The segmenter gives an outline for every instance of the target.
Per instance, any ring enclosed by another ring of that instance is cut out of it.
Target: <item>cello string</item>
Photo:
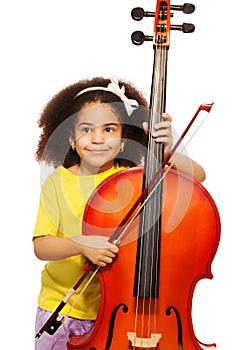
[[[145,209],[141,214],[141,221],[142,235],[140,238],[141,242],[140,246],[139,259],[139,263],[137,275],[138,275],[138,280],[136,298],[136,314],[134,326],[134,330],[135,334],[137,333],[137,329],[140,329],[141,337],[142,339],[142,336],[144,328],[144,319],[143,315],[145,314],[145,298],[140,299],[140,285],[144,285],[143,296],[145,296],[145,290],[146,282],[145,280],[146,276],[146,272],[143,277],[142,271],[142,267],[143,245],[143,239],[145,242],[145,237],[143,237],[147,221],[145,215]],[[145,177],[145,187],[148,185],[150,173],[150,167],[151,161],[150,163],[149,158],[150,152],[149,154],[148,149],[150,149],[149,145],[151,144],[152,136],[152,120],[151,116],[149,119],[148,130],[148,141],[147,158],[145,170],[145,174],[147,174],[147,177]],[[141,324],[140,326],[138,325],[139,319],[138,321],[139,315],[139,306],[141,306],[141,318],[140,320]],[[141,210],[139,210],[136,216],[138,215]],[[127,224],[126,229],[129,227]],[[123,231],[123,235],[124,233],[126,231]],[[151,109],[150,112],[151,114]]]
[[[141,273],[142,267],[141,260],[139,260],[139,264],[138,279],[137,291],[136,298],[136,308],[135,313],[134,330],[135,335],[137,332],[138,317],[139,303],[140,302],[139,295],[139,288],[141,281]],[[142,243],[140,247],[140,252],[139,256],[142,256]],[[142,216],[142,221],[144,226],[144,216]],[[142,327],[141,328],[142,330]]]
[[[143,246],[145,243],[145,236],[143,238],[143,236],[139,239],[141,239],[140,251],[139,256],[139,265],[137,274],[138,274],[137,296],[137,308],[136,313],[138,319],[138,311],[139,303],[141,303],[141,327],[138,326],[138,327],[141,331],[141,339],[143,334],[144,326],[144,317],[143,317],[145,313],[145,298],[139,299],[140,297],[140,287],[141,283],[144,287],[143,294],[144,297],[145,295],[146,282],[145,279],[147,275],[147,273],[145,273],[143,277],[142,273],[142,262],[143,250]],[[148,127],[148,140],[147,159],[146,163],[145,174],[147,174],[147,177],[145,179],[145,184],[143,185],[147,186],[149,179],[148,181],[150,174],[150,165],[151,163],[149,157],[150,153],[148,151],[150,148],[151,141],[152,139],[151,135],[153,130],[152,129],[152,125],[153,121],[150,115]],[[147,220],[145,220],[145,211],[144,209],[141,215],[141,221],[142,235],[145,235],[146,229],[145,230],[146,226]],[[137,318],[135,321],[135,334],[137,329],[137,328]],[[152,107],[150,111],[154,109],[152,105]],[[147,258],[148,254],[146,254]],[[143,282],[141,279],[143,278]],[[152,94],[153,96],[153,91]],[[146,246],[147,248],[147,243]],[[147,268],[147,263],[146,266]]]
[[[161,108],[161,106],[155,106],[155,100],[154,97],[151,101],[151,116],[149,120],[148,145],[148,149],[153,151],[147,153],[146,171],[147,177],[147,186],[151,179],[154,172],[154,167],[151,165],[154,164],[154,159],[150,159],[154,157],[157,160],[162,159],[161,155],[162,147],[155,147],[155,143],[152,135],[154,127],[154,119],[159,119],[155,121],[157,122],[161,121],[161,115],[155,112]],[[158,253],[158,239],[156,245],[155,239],[153,235],[150,243],[151,238],[146,235],[146,238],[144,238],[144,242],[146,250],[146,260],[145,267],[146,265],[146,270],[144,274],[144,297],[146,294],[146,285],[149,284],[149,303],[147,303],[148,310],[146,310],[146,301],[145,297],[142,301],[142,324],[141,329],[143,333],[144,327],[144,315],[146,311],[149,316],[148,325],[148,335],[151,321],[150,319],[152,303],[152,296],[153,268],[149,261],[149,251],[152,242],[152,252],[154,250],[155,244]],[[153,211],[150,205],[146,214],[145,210],[142,214],[142,226],[144,229],[144,234],[148,232],[150,228],[147,226],[148,220],[145,220],[145,216],[150,218],[154,216],[154,209]],[[157,99],[163,104],[162,96],[163,96],[162,92],[164,87],[158,84],[159,79],[155,79],[155,83],[152,86],[152,96],[154,96],[156,90],[159,94],[160,98]],[[141,246],[139,257],[139,267],[138,276],[139,276],[137,296],[139,296],[139,287],[141,280],[142,245]],[[162,65],[164,68],[164,57],[163,50],[159,50],[159,64],[157,67]],[[137,316],[138,314],[138,308],[139,300],[137,300]],[[149,283],[146,282],[147,276],[149,277]],[[135,319],[135,328],[136,330],[137,319]],[[161,72],[157,70],[156,73],[160,75]],[[158,210],[160,213],[160,205]],[[158,261],[154,264],[158,264]],[[149,269],[149,275],[147,274]]]
[[[148,252],[154,252],[154,248],[158,251],[158,240],[159,234],[157,229],[156,235],[157,239],[155,237],[152,233],[150,225],[151,220],[154,216],[154,207],[153,203],[147,207],[143,212],[144,234],[147,234],[144,238],[145,250],[144,258],[145,262],[144,281],[144,296],[146,296],[146,288],[148,288],[149,294],[149,300],[144,298],[142,302],[143,306],[142,321],[146,312],[149,318],[147,324],[147,332],[149,338],[151,319],[152,296],[153,286],[152,287],[153,280],[153,272],[154,268],[153,264],[157,267],[158,261],[154,262],[153,255]],[[156,163],[158,163],[158,160],[162,159],[161,155],[162,149],[161,145],[156,144],[152,135],[154,128],[154,124],[161,121],[161,114],[156,111],[161,110],[161,106],[159,104],[163,103],[162,98],[163,86],[159,83],[160,79],[154,79],[154,83],[152,84],[151,113],[149,121],[150,123],[149,129],[148,148],[146,168],[147,180],[147,186],[151,180],[154,173],[155,168],[157,164],[154,165],[154,158],[156,159]],[[164,59],[163,50],[159,50],[156,54],[158,63],[156,67],[156,71],[155,75],[161,75],[161,66],[164,67]],[[159,97],[156,102],[154,98],[156,90]],[[160,205],[156,209],[158,213],[160,210]],[[140,328],[144,331],[144,325]],[[142,261],[142,251],[141,256],[140,261]],[[147,220],[144,220],[146,216]],[[156,256],[156,260],[157,258],[158,252]]]
[[[152,227],[147,227],[146,232],[149,232],[150,237],[148,237],[146,241],[147,259],[146,265],[149,273],[144,273],[149,279],[149,290],[148,315],[148,338],[151,328],[151,318],[152,300],[154,300],[154,308],[153,317],[154,327],[156,326],[156,300],[152,294],[153,288],[157,289],[158,281],[157,273],[158,269],[158,255],[159,249],[158,245],[160,233],[158,223],[159,225],[159,217],[161,208],[160,199],[160,191],[154,199],[150,206],[148,206],[147,221],[152,225],[153,218],[156,214],[155,223],[156,221],[155,231],[152,232]],[[155,69],[156,67],[153,86],[151,108],[152,112],[151,123],[151,132],[154,132],[154,124],[160,122],[162,117],[161,113],[162,109],[164,92],[163,80],[164,74],[164,50],[158,49],[155,54],[156,56],[154,62],[156,62]],[[150,137],[149,149],[152,150],[149,161],[149,182],[152,178],[154,172],[158,170],[158,164],[161,166],[160,162],[162,158],[163,147],[159,144],[155,143],[154,139]],[[156,90],[157,100],[154,99]],[[153,254],[149,254],[150,248]],[[156,253],[154,261],[154,252]],[[150,256],[151,261],[148,260]],[[154,162],[154,156],[155,158],[155,165]],[[163,79],[160,79],[161,75]],[[153,276],[155,270],[155,276]],[[153,282],[155,286],[152,285]]]
[[[153,234],[153,241],[155,250],[155,262],[154,260],[155,267],[155,271],[156,275],[155,284],[156,291],[154,292],[157,294],[159,289],[159,273],[160,265],[159,267],[160,261],[160,248],[161,226],[162,204],[162,184],[163,180],[162,178],[158,187],[158,191],[155,203],[156,219],[156,231],[154,236]],[[159,95],[157,95],[159,99],[158,104],[158,112],[159,110],[158,120],[159,122],[164,119],[162,117],[162,112],[165,112],[166,88],[167,51],[167,50],[160,46],[157,50],[157,60],[159,56],[159,76],[158,80],[160,83],[159,88],[158,86]],[[163,162],[164,158],[164,145],[157,144],[157,159],[160,166]],[[155,297],[158,295],[153,296],[154,303],[153,318],[154,330],[154,334],[156,330],[157,310],[157,305],[158,299]],[[151,276],[153,271],[151,266]],[[152,282],[152,275],[151,280]]]
[[[155,242],[155,237],[153,234],[152,237],[148,237],[147,240],[147,261],[146,265],[149,270],[146,274],[146,276],[148,276],[150,284],[149,287],[149,293],[150,291],[148,306],[148,318],[149,316],[147,327],[148,339],[150,335],[151,326],[151,322],[152,292],[153,271],[153,267],[152,265],[154,262],[152,258],[153,256],[154,255],[150,254],[149,253],[150,248],[152,252],[154,252]],[[149,175],[149,179],[150,181],[153,175],[154,166],[152,166],[152,164],[154,165],[154,160],[153,158],[155,157],[156,164],[159,157],[159,149],[158,144],[156,148],[155,145],[154,139],[151,138],[151,141],[150,141],[152,145],[151,149],[155,149],[156,152],[151,154],[152,161],[149,161],[150,167]],[[154,214],[154,208],[150,205],[148,205],[148,221],[151,226]],[[150,236],[151,234],[151,227],[147,227],[147,231]],[[155,107],[154,108],[154,118],[158,118]],[[152,261],[149,261],[149,256],[152,260]],[[154,88],[159,89],[159,86]],[[153,124],[154,126],[154,122],[153,120]]]
[[[146,183],[147,187],[152,177],[152,166],[153,160],[152,153],[154,156],[154,144],[152,136],[153,130],[154,120],[157,116],[156,113],[156,109],[154,105],[154,99],[152,99],[151,106],[150,126],[149,133],[148,149],[147,156],[147,163],[146,176],[147,174]],[[143,234],[144,236],[144,243],[146,247],[146,250],[144,259],[146,259],[145,265],[146,267],[144,273],[144,296],[146,296],[146,288],[147,282],[146,280],[148,275],[149,259],[149,231],[148,223],[149,223],[151,216],[151,207],[146,205],[143,212],[144,222],[143,226],[144,230]],[[148,313],[149,317],[147,325],[147,332],[149,337],[150,321],[150,312],[149,312],[151,304],[151,284],[149,288],[150,295],[148,305]],[[144,325],[144,316],[146,312],[146,298],[144,297],[142,301],[143,306],[142,319]],[[152,96],[154,96],[155,91],[158,87],[153,84]],[[142,259],[142,253],[141,255],[141,261]],[[147,217],[147,220],[144,219]],[[153,240],[152,243],[153,246]],[[143,329],[144,331],[144,326]]]

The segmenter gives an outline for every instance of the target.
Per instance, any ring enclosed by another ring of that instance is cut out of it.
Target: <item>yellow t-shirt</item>
[[[58,167],[46,180],[41,189],[40,200],[37,218],[33,236],[36,237],[46,235],[51,235],[63,238],[67,237],[78,236],[82,234],[82,220],[85,207],[88,199],[90,195],[99,184],[105,179],[116,172],[125,168],[115,165],[110,169],[97,175],[83,176],[76,176],[64,167]],[[48,261],[42,272],[41,283],[41,290],[39,294],[38,301],[39,306],[43,309],[53,312],[57,307],[71,288],[82,274],[84,270],[85,257],[81,255],[71,257],[56,261]],[[81,296],[78,302],[69,314],[72,317],[83,319],[95,319],[98,312],[100,296],[100,290],[98,277],[96,275],[93,280]],[[66,314],[79,293],[82,286],[82,284],[63,308],[61,313]]]

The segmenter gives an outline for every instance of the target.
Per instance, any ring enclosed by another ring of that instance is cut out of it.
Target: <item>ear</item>
[[[122,141],[121,144],[120,148],[120,152],[123,152],[124,150],[125,145],[125,141]]]
[[[121,141],[121,146],[125,147],[123,146],[125,146],[127,141],[125,140],[127,139],[122,138]]]
[[[75,142],[72,136],[69,136],[69,142],[73,150],[75,150]]]

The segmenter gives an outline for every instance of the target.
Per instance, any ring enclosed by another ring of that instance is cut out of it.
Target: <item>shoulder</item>
[[[60,166],[57,168],[51,173],[46,176],[44,181],[41,186],[41,193],[49,193],[54,192],[61,182],[61,179],[63,175],[62,166]]]
[[[61,175],[62,173],[62,166],[60,166],[52,170],[51,169],[49,170],[45,170],[45,173],[43,177],[44,179],[42,186],[47,185],[45,184],[50,183],[57,180]]]

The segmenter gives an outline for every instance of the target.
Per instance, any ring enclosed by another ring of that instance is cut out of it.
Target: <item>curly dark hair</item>
[[[76,151],[74,151],[70,145],[69,138],[73,133],[75,123],[77,119],[77,114],[85,104],[92,102],[108,103],[112,106],[120,118],[123,125],[123,133],[122,137],[127,141],[123,152],[119,154],[115,161],[121,165],[130,166],[134,166],[140,163],[145,152],[145,146],[147,142],[147,137],[142,127],[142,123],[148,119],[148,104],[145,98],[140,91],[131,84],[131,83],[119,80],[119,86],[125,85],[125,94],[128,98],[137,100],[139,107],[129,117],[122,101],[117,95],[108,91],[98,90],[90,91],[75,97],[79,92],[88,87],[95,86],[107,87],[111,80],[101,77],[95,78],[82,80],[66,87],[52,97],[43,110],[38,121],[38,125],[42,130],[39,140],[36,152],[36,160],[39,162],[44,162],[55,167],[62,165],[67,168],[75,164],[80,164],[80,159]]]

